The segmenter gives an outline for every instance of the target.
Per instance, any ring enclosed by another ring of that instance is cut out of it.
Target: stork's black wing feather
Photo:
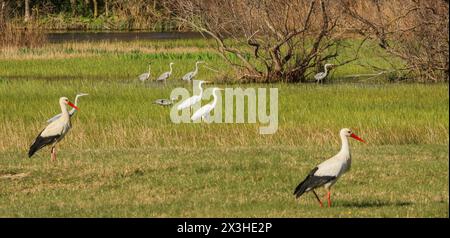
[[[30,158],[39,150],[44,147],[57,141],[57,140],[60,136],[61,135],[57,135],[48,137],[43,137],[41,136],[42,130],[37,137],[34,142],[31,146],[28,153],[28,157]]]
[[[301,183],[295,188],[294,195],[296,195],[296,198],[300,197],[305,192],[321,186],[337,178],[335,177],[337,176],[315,176],[314,174],[318,169],[318,167],[315,167]]]

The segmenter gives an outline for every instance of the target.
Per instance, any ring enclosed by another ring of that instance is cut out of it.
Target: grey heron
[[[201,61],[197,61],[195,65],[195,70],[187,73],[182,77],[182,80],[187,81],[191,81],[198,73],[198,65],[205,62]]]
[[[149,63],[148,72],[142,74],[138,76],[139,80],[143,82],[149,79],[151,75],[151,66]]]
[[[317,83],[323,83],[323,79],[327,76],[328,72],[328,67],[331,67],[335,65],[331,64],[325,64],[324,67],[324,72],[317,73],[314,77]]]
[[[171,71],[165,72],[158,77],[157,80],[158,81],[164,81],[164,82],[171,76],[172,72],[173,71],[172,66],[174,63],[172,62],[169,64],[170,70]]]

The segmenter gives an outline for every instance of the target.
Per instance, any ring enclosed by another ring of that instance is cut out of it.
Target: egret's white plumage
[[[210,113],[216,106],[218,98],[217,94],[215,94],[219,92],[219,90],[224,90],[219,88],[214,88],[212,92],[214,98],[212,103],[210,104],[208,104],[202,107],[198,110],[192,115],[191,120],[195,121],[201,118],[208,118],[210,114]]]
[[[89,95],[85,93],[80,93],[76,95],[74,105],[77,106],[78,106],[78,101],[79,97],[85,96]],[[47,123],[50,123],[56,120],[61,117],[62,113],[58,114],[48,120],[47,119]],[[75,114],[77,110],[74,108],[72,108],[69,112],[69,116],[71,117]]]
[[[177,110],[182,110],[186,108],[188,108],[202,100],[203,91],[202,84],[205,83],[210,83],[207,81],[199,81],[199,82],[198,86],[200,91],[198,95],[194,95],[186,99],[181,103],[177,106]]]
[[[171,75],[173,70],[172,67],[173,64],[175,64],[171,62],[169,65],[170,69],[171,70],[160,75],[157,79],[157,81],[166,81]]]
[[[354,134],[351,130],[347,128],[343,128],[340,132],[341,141],[342,141],[341,149],[338,154],[327,160],[321,163],[312,170],[309,174],[295,189],[294,194],[297,198],[301,196],[304,192],[312,191],[321,205],[322,207],[322,203],[317,195],[314,190],[315,189],[323,186],[327,189],[328,193],[328,205],[331,206],[331,194],[330,189],[333,184],[346,172],[350,169],[351,165],[351,155],[349,146],[348,137],[351,137],[363,142],[363,140]]]
[[[182,80],[187,81],[191,81],[198,73],[198,65],[205,62],[201,61],[197,61],[195,65],[195,70],[187,73],[182,77]]]
[[[149,65],[148,72],[142,74],[138,76],[139,80],[143,82],[149,79],[151,75],[151,65]]]
[[[65,97],[61,97],[59,100],[60,107],[62,112],[60,117],[47,125],[45,129],[41,131],[34,141],[29,150],[28,155],[30,157],[39,150],[44,147],[48,145],[52,145],[51,156],[52,160],[56,160],[56,154],[55,145],[64,138],[64,137],[69,131],[71,127],[70,117],[69,113],[67,109],[67,104],[74,108],[78,110],[77,106],[73,104]]]
[[[314,77],[317,83],[322,83],[324,78],[327,76],[328,72],[328,67],[330,67],[334,65],[332,64],[325,64],[324,67],[324,72],[317,73]]]

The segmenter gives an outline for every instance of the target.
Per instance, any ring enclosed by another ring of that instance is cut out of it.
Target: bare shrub
[[[448,1],[440,0],[421,1],[415,0],[397,0],[385,1],[377,0],[369,1],[341,0],[343,10],[347,15],[350,28],[362,35],[370,37],[379,41],[380,46],[393,56],[401,58],[407,65],[406,71],[416,80],[421,81],[448,81],[449,53],[449,32],[448,17],[449,5]],[[373,9],[369,12],[367,9]]]
[[[186,23],[194,29],[208,35],[216,40],[218,50],[225,60],[235,68],[242,79],[251,81],[264,82],[284,81],[289,82],[302,82],[311,73],[310,69],[320,66],[326,61],[336,58],[343,47],[342,41],[342,34],[338,31],[340,22],[340,10],[333,1],[315,0],[311,1],[299,0],[286,1],[282,0],[261,0],[257,1],[227,0],[208,1],[204,0],[183,0],[176,2],[174,8],[180,21]]]

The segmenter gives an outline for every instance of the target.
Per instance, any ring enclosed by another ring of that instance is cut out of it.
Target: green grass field
[[[362,82],[346,82],[322,85],[306,84],[241,85],[235,84],[216,84],[222,87],[277,87],[279,91],[279,129],[274,135],[258,135],[259,124],[173,124],[169,117],[170,109],[151,104],[156,98],[167,98],[174,87],[191,87],[174,79],[164,86],[151,82],[143,84],[135,77],[146,70],[148,60],[152,61],[157,74],[166,70],[168,62],[172,61],[179,65],[174,74],[177,78],[191,69],[196,59],[206,59],[211,67],[221,70],[221,75],[231,75],[230,70],[206,44],[193,41],[184,41],[175,46],[168,43],[135,42],[128,47],[122,43],[73,44],[53,45],[37,50],[10,49],[0,53],[0,206],[0,217],[448,217],[449,203],[448,189],[449,173],[449,100],[447,84],[405,84]],[[311,193],[296,201],[292,194],[294,188],[313,167],[339,150],[338,131],[343,127],[352,127],[368,144],[351,141],[353,162],[351,171],[342,177],[334,187],[334,207],[320,208]],[[58,147],[58,162],[50,162],[49,148],[42,149],[31,160],[26,157],[28,148],[37,134],[45,125],[46,120],[59,112],[58,100],[60,96],[74,97],[78,91],[91,94],[80,99],[80,110],[72,120],[73,128]],[[349,65],[333,74],[337,78],[346,74],[363,72],[355,66]],[[199,78],[215,78],[215,72],[202,70]],[[169,53],[163,53],[158,49],[168,49]]]

